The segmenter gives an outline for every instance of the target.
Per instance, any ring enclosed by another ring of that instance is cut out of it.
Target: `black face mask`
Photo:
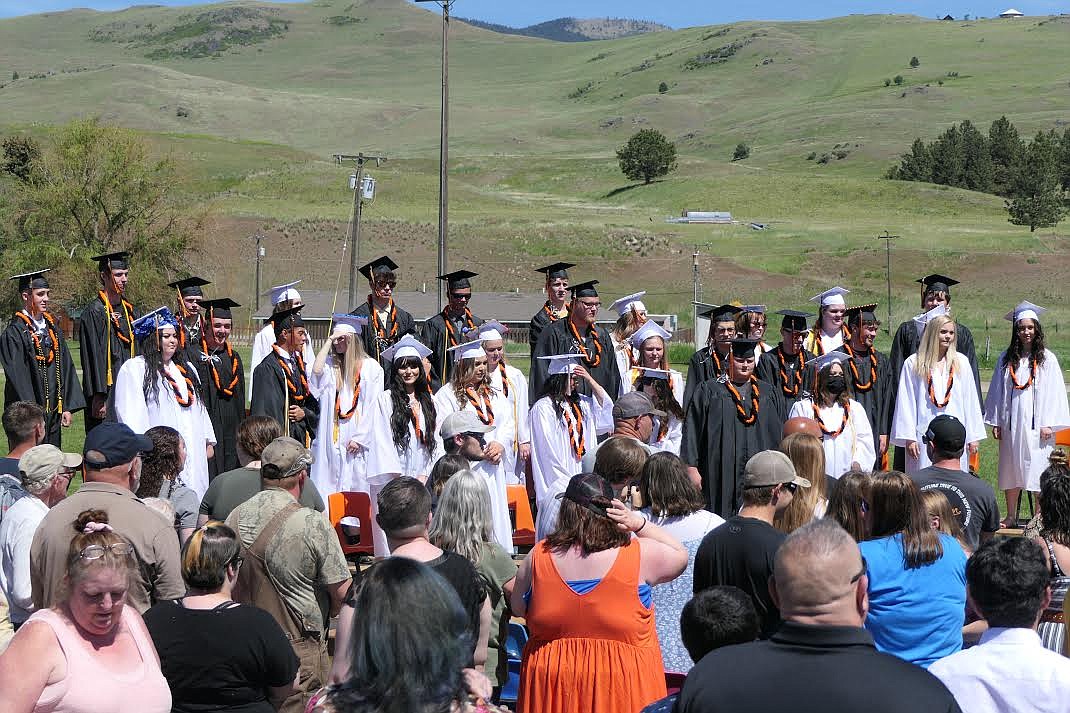
[[[838,395],[844,392],[846,388],[846,381],[844,376],[840,375],[833,375],[828,378],[827,385],[828,388],[831,393]]]

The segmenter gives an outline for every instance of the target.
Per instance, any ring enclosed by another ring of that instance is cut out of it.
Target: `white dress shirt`
[[[962,710],[969,713],[1065,713],[1070,705],[1070,659],[1044,648],[1035,630],[1022,628],[991,628],[983,634],[977,646],[958,652],[936,662],[929,668],[929,672],[938,677],[952,693]]]
[[[37,497],[32,495],[19,499],[5,514],[0,530],[0,587],[9,604],[11,623],[16,624],[24,623],[34,611],[31,595],[30,562],[30,549],[35,532],[49,510],[48,506]]]

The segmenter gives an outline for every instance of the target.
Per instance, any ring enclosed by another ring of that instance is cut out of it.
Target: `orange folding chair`
[[[330,522],[334,527],[344,554],[372,555],[374,551],[372,536],[372,514],[370,497],[367,493],[361,492],[345,491],[330,494],[328,498],[328,511]],[[351,543],[351,539],[346,533],[341,523],[342,518],[351,516],[358,518],[360,523],[359,530],[359,539],[357,543]]]
[[[507,490],[508,505],[513,526],[512,540],[515,546],[534,546],[536,538],[534,521],[526,488],[522,485],[508,485]]]

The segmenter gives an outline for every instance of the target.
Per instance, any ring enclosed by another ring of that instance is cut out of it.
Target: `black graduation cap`
[[[359,268],[360,272],[364,277],[371,281],[373,273],[377,273],[392,272],[399,267],[389,256],[382,256],[366,264]]]
[[[572,298],[575,299],[582,297],[597,297],[598,293],[595,287],[600,282],[597,280],[590,280],[570,286],[569,289],[572,293]]]
[[[850,307],[846,310],[846,317],[849,325],[855,325],[864,322],[874,322],[880,325],[880,321],[876,313],[878,302],[869,304]]]
[[[472,288],[469,279],[475,277],[479,274],[466,270],[459,270],[438,276],[437,279],[446,281],[449,290]]]
[[[735,305],[727,304],[710,308],[700,315],[700,316],[709,318],[713,322],[721,322],[734,321],[736,315],[742,311],[740,307]]]
[[[201,302],[201,307],[208,316],[209,320],[213,318],[229,319],[233,319],[231,309],[242,306],[229,298],[218,298],[211,300],[206,300]]]
[[[576,266],[574,263],[558,262],[543,267],[537,268],[535,272],[543,273],[548,281],[559,278],[568,278],[568,269]]]
[[[776,314],[783,316],[781,329],[789,329],[793,331],[806,331],[807,327],[807,318],[814,316],[812,313],[787,309],[777,311]]]
[[[934,274],[930,274],[915,281],[925,286],[925,292],[943,292],[950,295],[950,288],[960,282],[944,275]]]
[[[193,276],[167,283],[169,287],[177,289],[182,297],[197,296],[203,296],[202,286],[211,284],[211,282],[200,277],[194,276]]]
[[[300,315],[300,312],[303,306],[299,306],[280,311],[272,314],[269,321],[275,325],[282,328],[287,329],[304,325]]]
[[[51,269],[49,267],[44,269],[13,276],[9,279],[18,281],[18,289],[20,293],[31,289],[40,289],[49,287],[47,280],[43,275]]]
[[[758,340],[747,338],[736,338],[732,340],[732,352],[734,356],[742,358],[755,355],[755,349],[758,344]]]
[[[98,262],[100,271],[108,269],[118,269],[122,270],[129,269],[128,259],[131,253],[124,251],[120,251],[97,256],[90,258],[94,261]]]

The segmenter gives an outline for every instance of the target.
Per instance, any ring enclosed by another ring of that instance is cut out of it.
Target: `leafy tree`
[[[658,92],[661,93],[665,93],[669,90],[669,86],[666,82],[662,81],[659,85],[658,88]]]
[[[1009,214],[1009,222],[1016,225],[1029,226],[1031,233],[1038,228],[1054,227],[1067,215],[1068,209],[1064,202],[1059,173],[1059,139],[1053,131],[1048,133],[1040,132],[1027,147],[1013,174],[1011,185],[1011,199],[1006,201],[1006,208]]]
[[[920,64],[920,62],[917,56],[913,56],[910,61],[909,63],[911,68],[917,68]]]
[[[893,82],[898,86],[902,85],[904,83],[904,79],[902,75],[897,75],[893,78]]]
[[[735,148],[732,161],[736,161],[743,160],[748,158],[750,154],[750,148],[746,143],[740,142]]]
[[[1024,145],[1016,128],[1006,117],[1003,116],[993,122],[989,130],[988,148],[993,170],[993,192],[999,195],[1006,196],[1010,194],[1010,186],[1014,169],[1024,153]]]
[[[22,182],[27,182],[30,177],[33,162],[39,159],[41,153],[40,148],[36,141],[30,137],[10,136],[4,139],[2,145],[2,158],[0,158],[0,172],[11,174]]]
[[[620,167],[625,176],[632,180],[641,180],[646,184],[651,183],[654,178],[666,175],[676,168],[676,147],[661,132],[654,129],[643,129],[635,134],[616,152]]]

